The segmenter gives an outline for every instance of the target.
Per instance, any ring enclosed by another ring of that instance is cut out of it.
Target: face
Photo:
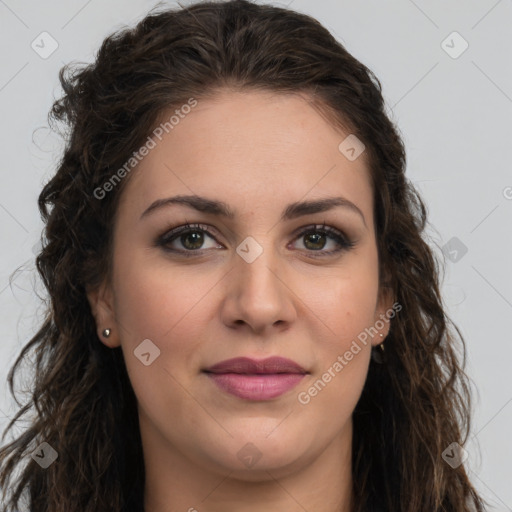
[[[314,460],[326,447],[347,445],[351,438],[351,417],[367,376],[371,347],[384,339],[379,336],[360,336],[388,311],[391,301],[379,300],[378,258],[374,227],[372,191],[365,153],[351,162],[338,148],[347,135],[332,127],[303,97],[258,92],[218,93],[214,98],[201,101],[141,160],[123,191],[115,220],[112,280],[88,296],[99,328],[111,327],[112,335],[102,341],[110,347],[121,346],[137,402],[144,449],[186,459],[190,464],[218,472],[232,471],[244,480],[262,477],[266,470],[282,475]],[[215,364],[238,357],[255,359],[253,366],[227,365],[221,373],[205,372]],[[257,366],[257,361],[277,356],[293,361],[301,370],[287,366]],[[166,201],[177,196],[196,196],[204,199],[193,204]],[[389,324],[381,321],[379,332],[386,336]],[[338,198],[338,205],[318,201]],[[247,455],[258,461],[252,468]]]

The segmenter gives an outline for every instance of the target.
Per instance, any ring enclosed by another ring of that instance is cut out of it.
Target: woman
[[[483,510],[483,502],[467,478],[462,450],[470,424],[470,386],[456,355],[456,342],[465,343],[455,325],[452,332],[440,299],[437,262],[422,236],[427,209],[405,176],[405,150],[396,129],[385,114],[379,81],[315,20],[288,10],[236,0],[152,13],[133,28],[106,38],[93,65],[60,74],[64,95],[52,108],[52,118],[68,124],[69,138],[57,172],[40,194],[39,206],[46,224],[44,243],[36,262],[52,301],[44,325],[23,350],[8,377],[13,392],[13,371],[31,349],[37,352],[33,398],[11,423],[35,406],[37,413],[26,432],[0,451],[0,485],[9,492],[8,511],[15,511],[24,492],[31,511],[195,511],[372,511],[415,512]],[[13,472],[27,454],[32,458],[15,481]]]

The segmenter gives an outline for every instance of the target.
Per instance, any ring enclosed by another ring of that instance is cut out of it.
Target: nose
[[[298,315],[294,303],[297,298],[293,291],[293,283],[290,283],[289,273],[285,275],[284,266],[273,253],[270,249],[265,249],[261,255],[250,263],[236,254],[233,263],[234,267],[229,274],[226,294],[222,307],[222,319],[224,324],[232,328],[243,329],[248,329],[256,333],[261,334],[273,329],[286,330]]]

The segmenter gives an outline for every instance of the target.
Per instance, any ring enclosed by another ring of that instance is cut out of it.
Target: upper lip
[[[286,373],[303,374],[307,373],[305,369],[295,362],[289,359],[281,357],[271,357],[261,360],[257,360],[246,357],[238,357],[220,362],[204,370],[205,372],[214,373],[260,374],[269,374]]]

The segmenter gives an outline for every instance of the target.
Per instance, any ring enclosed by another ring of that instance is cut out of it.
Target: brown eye
[[[217,242],[207,226],[198,224],[194,225],[186,224],[170,231],[161,236],[156,242],[157,245],[162,247],[167,252],[179,254],[186,256],[192,256],[201,254],[203,250],[214,248],[225,248]],[[295,237],[295,240],[302,240],[304,250],[309,253],[314,257],[324,257],[332,255],[351,249],[356,243],[347,238],[343,233],[334,228],[325,225],[315,226],[314,225],[306,228]],[[209,247],[204,246],[208,238],[217,243]],[[330,250],[324,250],[330,243],[334,247]]]
[[[191,250],[200,249],[204,241],[204,236],[202,232],[198,231],[189,231],[189,232],[181,235],[179,239],[183,246],[187,249]]]
[[[187,255],[187,252],[191,253],[198,252],[201,250],[211,248],[223,248],[218,243],[213,245],[210,247],[203,247],[208,238],[215,242],[214,236],[210,234],[208,229],[200,225],[188,225],[181,226],[166,233],[157,240],[157,245],[163,247],[165,251],[180,253]]]
[[[297,238],[303,240],[303,244],[306,250],[312,253],[318,253],[318,255],[314,254],[315,257],[329,256],[345,250],[350,250],[356,243],[352,241],[341,232],[331,227],[323,225],[318,226],[311,226],[300,232]],[[329,243],[329,239],[332,240],[334,249],[330,250],[324,250],[325,246]]]
[[[317,233],[313,234],[307,234],[303,237],[307,242],[305,244],[308,249],[317,250],[317,249],[321,249],[325,246],[326,240],[326,236],[324,235],[320,235]]]

